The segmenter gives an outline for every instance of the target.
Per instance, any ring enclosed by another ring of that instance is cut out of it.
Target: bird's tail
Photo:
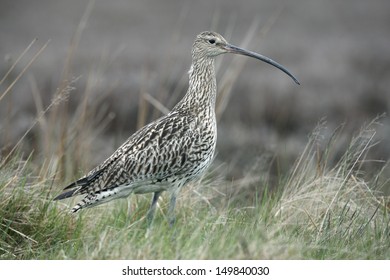
[[[108,189],[107,189],[94,193],[87,194],[84,198],[73,207],[71,211],[73,213],[75,213],[84,208],[95,206],[116,199],[120,198],[124,198],[128,196],[133,192],[133,188],[125,188],[124,190],[123,186],[119,186]]]
[[[64,189],[64,190],[71,189],[67,191],[66,191],[59,195],[54,198],[53,200],[60,200],[68,198],[78,194],[81,188],[86,185],[86,182],[82,181],[85,179],[82,179],[72,183],[65,188]]]
[[[69,191],[68,191],[61,194],[55,197],[53,200],[61,200],[67,198],[72,197],[78,189],[74,189]]]
[[[71,197],[75,195],[82,194],[83,192],[82,190],[95,181],[102,172],[102,170],[100,170],[87,177],[84,177],[74,182],[73,182],[64,188],[64,190],[69,190],[54,198],[54,200],[59,200]]]

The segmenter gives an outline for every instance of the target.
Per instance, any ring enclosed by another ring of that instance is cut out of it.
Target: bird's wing
[[[196,129],[197,123],[197,119],[195,116],[183,115],[179,113],[171,113],[142,128],[134,134],[105,161],[90,172],[84,177],[72,183],[64,189],[68,191],[56,197],[55,199],[61,199],[76,195],[87,193],[91,194],[104,190],[113,188],[119,185],[129,184],[139,181],[161,182],[173,176],[179,176],[187,171],[192,165],[189,161],[189,151],[199,138],[199,134]]]

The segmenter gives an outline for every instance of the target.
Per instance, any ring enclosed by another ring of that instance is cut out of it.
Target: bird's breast
[[[193,165],[194,169],[193,172],[194,176],[202,174],[211,164],[214,157],[215,149],[216,148],[217,134],[216,123],[215,118],[210,118],[209,122],[202,122],[202,124],[198,126],[196,135],[198,137],[194,139],[190,154],[189,155],[189,160],[195,164]]]

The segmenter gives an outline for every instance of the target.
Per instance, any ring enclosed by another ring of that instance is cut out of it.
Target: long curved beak
[[[247,56],[252,57],[265,62],[279,69],[285,73],[293,79],[296,84],[300,85],[300,83],[297,78],[294,77],[285,67],[271,59],[267,57],[260,54],[258,54],[254,52],[246,50],[230,44],[226,44],[223,48],[228,52],[230,53],[239,54]]]

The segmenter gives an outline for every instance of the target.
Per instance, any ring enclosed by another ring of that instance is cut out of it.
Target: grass
[[[160,200],[154,223],[149,235],[145,237],[147,231],[145,217],[151,199],[150,195],[132,197],[126,200],[119,200],[72,215],[68,210],[75,201],[55,202],[51,200],[64,185],[88,169],[94,138],[104,130],[111,117],[103,106],[105,95],[101,99],[91,96],[92,89],[96,87],[96,81],[88,76],[84,91],[78,88],[80,99],[72,111],[69,107],[69,96],[75,91],[77,80],[71,76],[72,59],[83,29],[81,24],[72,42],[60,84],[46,108],[32,77],[30,81],[38,115],[19,142],[12,146],[3,148],[0,160],[0,259],[390,259],[390,222],[388,197],[383,196],[380,191],[389,187],[388,178],[380,173],[388,167],[385,162],[379,163],[384,167],[373,174],[364,173],[365,164],[371,162],[367,157],[368,152],[374,144],[375,122],[368,125],[352,138],[347,149],[340,154],[338,142],[342,140],[338,130],[326,140],[323,123],[308,138],[305,149],[287,174],[280,176],[275,186],[269,187],[267,177],[260,168],[239,181],[226,181],[220,176],[225,168],[216,166],[199,182],[186,187],[178,200],[177,210],[177,223],[170,229],[166,220],[167,200],[165,196]],[[242,65],[232,59],[237,71],[228,70],[220,77],[222,90],[217,105],[219,116],[224,112],[233,85]],[[139,125],[145,123],[146,115],[165,108],[158,101],[149,95],[143,94],[144,99],[140,100]],[[47,45],[44,45],[13,80],[6,76],[0,81],[9,84],[1,94],[0,103],[6,95],[11,94],[13,86]],[[27,156],[22,153],[27,136],[32,134],[34,140],[33,153]],[[256,29],[255,24],[245,38],[248,44]],[[81,21],[87,21],[89,8]],[[9,132],[3,129],[2,136],[6,138]],[[21,54],[25,56],[31,45]]]

